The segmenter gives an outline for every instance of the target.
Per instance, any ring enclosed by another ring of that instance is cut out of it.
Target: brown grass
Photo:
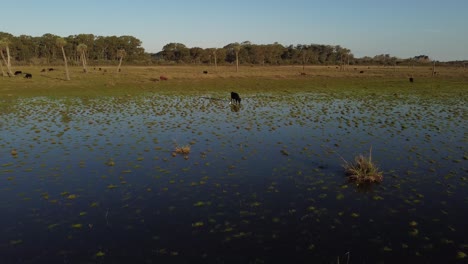
[[[175,151],[176,154],[188,155],[189,154],[191,149],[190,145],[187,145],[183,146],[176,146]]]
[[[364,155],[359,155],[355,157],[355,163],[350,163],[343,159],[345,163],[343,166],[345,168],[345,172],[349,180],[355,182],[359,184],[364,183],[378,183],[382,182],[383,178],[383,173],[379,169],[372,161],[371,149],[368,157],[362,156]]]

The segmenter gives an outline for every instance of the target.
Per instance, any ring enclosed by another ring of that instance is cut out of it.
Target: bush
[[[349,180],[355,182],[359,184],[364,183],[378,183],[382,182],[383,178],[383,173],[379,169],[372,161],[371,150],[369,152],[369,157],[364,157],[366,156],[360,155],[355,157],[355,163],[350,163],[343,159],[345,163],[343,166],[345,170],[346,176],[347,174]]]

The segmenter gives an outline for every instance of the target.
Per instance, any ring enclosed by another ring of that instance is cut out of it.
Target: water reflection
[[[230,104],[231,113],[232,112],[239,112],[241,108],[241,104]]]

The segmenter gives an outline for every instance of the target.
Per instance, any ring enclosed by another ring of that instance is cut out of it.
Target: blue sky
[[[226,1],[202,0],[191,1],[185,0],[166,1],[152,0],[134,0],[130,1],[118,0],[28,0],[14,1],[0,0],[1,11],[0,30],[17,36],[22,34],[34,36],[39,36],[48,33],[64,36],[85,33],[105,36],[116,35],[131,35],[141,39],[146,52],[159,52],[165,44],[172,42],[182,43],[189,47],[221,47],[234,42],[250,41],[256,44],[268,44],[276,42],[284,45],[297,44],[321,44],[340,45],[350,49],[358,57],[388,54],[402,58],[423,54],[440,61],[463,59],[468,59],[468,0],[336,0],[332,1],[300,0],[249,0]]]

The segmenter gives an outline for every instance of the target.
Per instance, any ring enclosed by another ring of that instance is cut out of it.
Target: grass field
[[[334,66],[309,66],[304,69],[305,75],[301,75],[302,66],[241,66],[238,73],[233,66],[221,66],[216,69],[212,66],[125,66],[120,73],[116,73],[116,67],[109,67],[89,66],[89,72],[84,74],[81,67],[70,67],[71,81],[65,81],[64,67],[56,67],[54,71],[41,73],[42,67],[14,67],[14,71],[18,70],[33,74],[33,79],[26,79],[21,75],[14,77],[0,77],[0,98],[44,96],[85,96],[89,97],[103,96],[137,95],[142,93],[153,92],[168,94],[179,93],[193,94],[214,93],[227,94],[231,91],[236,91],[242,93],[257,93],[280,92],[284,93],[299,92],[323,92],[327,93],[336,92],[350,92],[347,96],[365,93],[407,93],[425,95],[431,95],[435,92],[439,93],[462,93],[468,89],[468,70],[458,67],[437,67],[437,76],[432,76],[432,68],[428,66],[410,68],[412,67],[350,66],[347,71],[340,71]],[[158,81],[161,75],[168,77],[168,81]],[[407,81],[410,76],[415,78],[414,84]],[[208,75],[202,72],[208,70]]]

